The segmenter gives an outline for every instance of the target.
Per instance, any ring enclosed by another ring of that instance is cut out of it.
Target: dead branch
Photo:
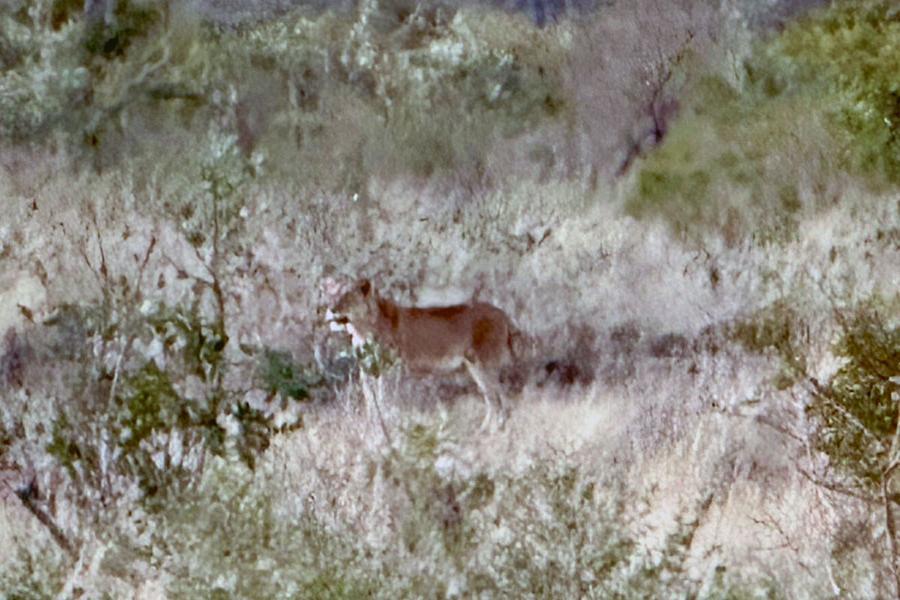
[[[790,535],[784,529],[777,520],[770,512],[766,511],[763,518],[758,518],[751,516],[747,517],[754,523],[772,531],[781,539],[780,545],[766,548],[758,548],[761,550],[778,550],[786,548],[790,550],[795,556],[797,560],[797,564],[805,571],[811,575],[811,569],[800,558],[801,554],[800,549],[793,541]]]
[[[890,567],[895,586],[895,592],[900,599],[900,569],[898,569],[898,544],[896,530],[896,525],[893,513],[892,502],[892,498],[890,492],[890,484],[892,477],[900,463],[898,460],[894,460],[885,471],[882,478],[882,498],[885,514],[885,521],[888,538],[888,545],[890,553]]]
[[[155,247],[157,240],[156,236],[153,235],[146,251],[142,262],[140,266],[137,280],[135,285],[135,289],[139,291],[144,273],[148,263],[153,250]]]
[[[99,288],[102,292],[104,289],[104,283],[99,274],[99,273],[90,260],[83,246],[78,245],[78,252],[96,280]]]
[[[891,445],[890,454],[891,460],[882,477],[882,497],[885,513],[886,530],[889,538],[888,543],[891,561],[891,572],[894,579],[896,595],[900,598],[900,569],[898,569],[898,544],[896,530],[896,525],[893,512],[892,501],[896,501],[896,497],[890,494],[892,478],[897,468],[900,464],[900,426],[896,426]]]
[[[24,507],[42,524],[46,527],[51,536],[60,548],[73,560],[77,560],[78,555],[69,539],[65,535],[59,527],[43,509],[36,504],[35,497],[37,494],[36,482],[32,479],[28,486],[14,490],[19,499]]]
[[[831,481],[827,481],[811,474],[798,466],[797,470],[799,474],[810,482],[819,487],[838,494],[853,498],[874,506],[878,506],[882,503],[880,498],[869,496]]]
[[[101,260],[99,269],[99,273],[103,278],[104,282],[108,282],[109,274],[101,235],[96,213],[96,209],[92,213],[92,222],[94,226],[94,233],[96,238]]]

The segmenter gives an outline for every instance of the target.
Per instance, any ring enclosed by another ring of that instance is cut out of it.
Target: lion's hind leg
[[[464,364],[484,397],[486,406],[486,414],[481,426],[482,431],[487,430],[491,424],[494,405],[497,407],[499,428],[502,429],[508,417],[508,410],[505,399],[501,390],[497,373],[482,366],[471,360],[466,359]]]

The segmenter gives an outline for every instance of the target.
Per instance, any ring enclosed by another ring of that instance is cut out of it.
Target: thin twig
[[[882,497],[885,513],[885,520],[888,539],[888,544],[891,556],[890,565],[892,575],[894,579],[896,595],[900,599],[900,570],[898,570],[898,545],[896,531],[896,526],[889,491],[891,479],[898,466],[900,466],[900,461],[894,460],[885,471],[882,478]]]
[[[91,262],[84,248],[79,243],[78,247],[78,251],[84,261],[88,267],[90,271],[97,281],[98,286],[102,292],[104,285],[101,279],[99,274]]]
[[[213,282],[193,273],[189,273],[177,263],[167,254],[163,252],[163,257],[176,271],[179,279],[190,278],[207,286],[212,286]],[[202,266],[209,272],[209,270],[204,260],[199,251],[195,248],[193,248],[195,255]]]
[[[157,240],[156,236],[152,234],[151,239],[142,262],[140,266],[138,276],[135,287],[136,290],[140,290],[141,285],[143,276],[148,263],[152,252],[156,244]]]
[[[105,253],[96,214],[96,212],[92,212],[92,220],[94,227],[94,231],[100,255],[101,261],[99,271],[100,275],[103,277],[104,282],[108,282],[108,275],[109,275]]]
[[[78,555],[72,544],[48,514],[37,505],[34,499],[36,492],[36,486],[33,479],[28,486],[14,490],[19,499],[24,507],[35,516],[35,518],[45,526],[54,540],[67,555],[74,560],[77,560]]]
[[[758,518],[748,515],[748,518],[753,522],[765,528],[772,530],[781,538],[782,542],[781,546],[767,547],[757,547],[758,550],[770,551],[779,550],[786,548],[793,552],[796,557],[797,564],[809,574],[811,574],[810,568],[800,558],[800,550],[792,541],[791,537],[787,533],[772,514],[767,511],[764,512],[765,518]]]
[[[738,417],[751,418],[756,422],[761,424],[797,442],[802,444],[804,441],[801,436],[782,425],[773,421],[769,417],[762,415],[747,415],[740,413],[723,412],[724,415]]]
[[[881,504],[881,500],[877,498],[863,494],[842,486],[838,484],[820,479],[812,475],[801,468],[798,467],[797,471],[803,477],[815,485],[835,493],[854,498],[860,500],[869,504],[877,506]]]

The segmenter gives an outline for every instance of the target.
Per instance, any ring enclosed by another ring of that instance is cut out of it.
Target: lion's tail
[[[501,378],[507,386],[520,393],[529,377],[529,371],[530,357],[533,353],[533,342],[531,337],[510,325],[508,340],[508,346],[511,356],[511,363],[506,366],[501,374]]]

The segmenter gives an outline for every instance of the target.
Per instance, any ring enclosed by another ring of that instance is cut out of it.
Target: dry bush
[[[856,26],[856,8],[817,12],[758,45],[735,65],[739,76],[729,77],[719,69],[696,70],[693,80],[687,82],[680,100],[685,114],[671,130],[668,139],[641,164],[626,209],[637,218],[661,218],[688,237],[704,229],[718,230],[729,244],[737,244],[748,238],[759,244],[781,244],[797,237],[797,228],[813,214],[837,201],[849,173],[874,189],[882,189],[893,177],[890,114],[893,101],[885,90],[890,77],[877,67],[897,59],[889,51],[875,58],[867,45],[872,38],[880,48],[892,47],[889,41],[896,34],[882,4],[872,1],[860,13],[866,33]],[[841,61],[829,60],[819,68],[823,47],[841,55]],[[835,145],[847,148],[843,154],[832,151]]]
[[[678,110],[680,89],[686,76],[689,59],[701,62],[714,48],[713,41],[723,27],[723,18],[715,3],[686,1],[673,3],[642,0],[599,9],[596,15],[573,28],[573,46],[565,71],[566,97],[571,99],[575,114],[573,121],[578,130],[572,133],[580,163],[608,177],[626,172],[635,158],[663,140]]]

